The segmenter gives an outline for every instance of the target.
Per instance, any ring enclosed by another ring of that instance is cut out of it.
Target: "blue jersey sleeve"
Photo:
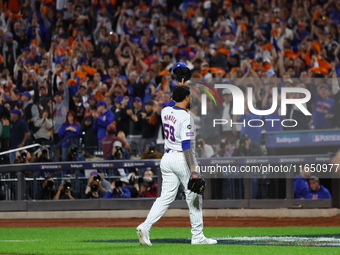
[[[183,151],[191,148],[191,141],[189,140],[185,140],[183,141],[182,142],[182,149]]]
[[[171,106],[175,106],[176,102],[171,99],[166,106],[169,107],[167,106],[173,107]]]

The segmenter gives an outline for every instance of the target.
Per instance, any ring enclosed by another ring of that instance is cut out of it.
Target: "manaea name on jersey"
[[[176,119],[173,115],[165,115],[164,117],[164,121],[168,121],[166,120],[173,122],[175,124],[177,120]]]

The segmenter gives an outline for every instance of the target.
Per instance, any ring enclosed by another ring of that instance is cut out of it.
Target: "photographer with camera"
[[[85,192],[85,197],[87,198],[94,199],[99,198],[103,198],[107,192],[107,190],[102,187],[101,182],[100,183],[101,177],[99,180],[98,176],[90,176]]]
[[[113,144],[111,155],[108,158],[108,160],[115,160],[130,159],[130,156],[128,152],[127,151],[123,149],[122,144],[120,141],[115,141]]]
[[[50,158],[49,153],[49,151],[47,147],[42,146],[41,150],[39,152],[38,150],[37,156],[34,161],[35,162],[52,162],[54,161]]]
[[[214,157],[232,157],[233,153],[235,149],[235,147],[231,145],[230,141],[226,139],[222,139],[220,144],[215,153],[213,156]]]
[[[131,194],[128,188],[124,187],[123,186],[123,182],[119,180],[115,181],[113,181],[111,185],[111,188],[106,194],[103,198],[131,198]]]
[[[78,147],[74,146],[75,147],[71,147],[68,152],[68,157],[67,161],[86,161],[85,157],[78,151]]]
[[[151,143],[148,143],[145,149],[143,155],[142,153],[141,159],[161,159],[163,155],[163,154],[158,151],[157,152],[156,145],[154,142],[149,142]]]
[[[31,153],[26,150],[20,150],[22,151],[17,151],[15,155],[15,160],[14,158],[13,164],[21,164],[30,163],[32,159]]]
[[[38,151],[34,160],[35,164],[36,163],[53,162],[49,155],[49,151],[47,147],[46,146],[42,146],[40,150]],[[59,172],[51,171],[53,172],[38,171],[36,171],[32,174],[36,177],[44,177],[48,175],[51,176],[58,176]]]
[[[79,194],[72,189],[72,187],[70,179],[63,179],[62,183],[60,184],[55,196],[54,196],[53,200],[57,200],[66,199],[74,200],[79,198]]]
[[[257,143],[253,143],[250,138],[248,134],[243,134],[240,139],[237,140],[235,149],[232,155],[233,156],[261,156],[263,155],[262,152],[260,145]]]
[[[113,149],[116,146],[122,148],[121,151],[122,156],[124,158],[125,155],[124,155],[123,148],[129,148],[129,144],[126,142],[126,140],[122,139],[121,137],[117,136],[116,126],[114,124],[111,124],[107,127],[107,135],[102,139],[102,150],[103,150],[104,160],[111,159],[115,153],[113,152]],[[120,142],[120,143],[116,143],[116,142]],[[114,146],[115,143],[116,143],[116,145]],[[115,150],[116,153],[117,149]],[[117,146],[117,144],[120,146]]]
[[[154,175],[152,171],[150,170],[145,171],[145,172],[143,177],[138,178],[139,189],[139,193],[137,197],[158,197],[158,186],[154,181]]]
[[[196,154],[198,158],[208,158],[214,155],[214,151],[211,145],[206,144],[204,139],[201,136],[197,135],[196,140]]]
[[[101,169],[97,170],[99,171],[92,171],[90,174],[90,178],[92,175],[93,180],[100,182],[102,186],[106,191],[110,190],[111,186],[111,183],[104,178],[105,174],[104,176],[104,171]]]
[[[53,200],[56,194],[55,188],[55,184],[53,178],[51,177],[45,177],[45,180],[42,187],[36,195],[35,198],[37,200]]]
[[[69,162],[82,161],[86,161],[85,157],[80,153],[78,152],[78,148],[77,146],[73,146],[68,149],[67,160]],[[74,170],[65,170],[67,171],[62,171],[62,174],[65,175],[65,174],[70,175],[74,175],[76,171]],[[84,169],[77,170],[79,175],[79,176],[83,177],[85,176],[85,172]]]
[[[135,177],[135,172],[131,172],[128,176],[122,177],[121,176],[120,181],[122,181],[123,185],[123,187],[128,189],[130,191],[131,197],[132,198],[136,198],[138,195],[138,184],[135,184],[135,181],[130,179],[129,180],[129,176],[131,179],[132,173],[134,177],[132,179]]]
[[[34,161],[34,155],[30,155],[32,154],[27,150],[23,150],[15,152],[15,158],[12,163],[13,164],[24,164],[33,163]],[[26,171],[25,174],[26,177],[33,177],[33,176],[35,172],[30,171]],[[11,172],[10,175],[11,177],[16,178],[16,173]]]

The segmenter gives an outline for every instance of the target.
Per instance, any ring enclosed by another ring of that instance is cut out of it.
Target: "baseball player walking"
[[[174,200],[181,182],[184,186],[186,198],[190,213],[191,231],[192,235],[191,244],[217,244],[216,240],[205,237],[203,233],[202,200],[202,193],[205,187],[205,181],[196,171],[197,162],[194,153],[195,130],[194,123],[191,119],[187,110],[190,104],[190,88],[185,85],[174,88],[172,99],[177,103],[173,106],[164,108],[161,114],[165,137],[165,152],[161,160],[160,166],[162,174],[162,190],[161,195],[154,203],[145,221],[137,227],[136,232],[138,236],[140,244],[150,246],[152,245],[149,239],[149,232],[153,224],[157,222],[163,215]]]

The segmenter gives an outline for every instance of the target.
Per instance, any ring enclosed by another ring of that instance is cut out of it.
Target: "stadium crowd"
[[[340,69],[339,61],[340,17],[340,0],[248,0],[200,1],[128,0],[53,0],[27,1],[11,0],[0,2],[0,48],[1,150],[13,149],[34,142],[45,144],[61,144],[61,149],[55,160],[68,160],[82,157],[76,150],[77,139],[81,137],[87,151],[98,147],[103,150],[104,159],[129,158],[131,150],[145,158],[155,157],[155,144],[162,135],[160,116],[161,109],[170,101],[172,89],[178,84],[171,71],[175,62],[184,62],[191,70],[193,78],[209,83],[213,78],[223,82],[232,81],[245,92],[247,87],[252,87],[254,92],[254,104],[260,109],[268,109],[272,105],[272,87],[306,87],[312,94],[312,99],[307,106],[312,113],[312,117],[304,116],[296,107],[289,108],[287,114],[290,118],[297,119],[299,124],[295,129],[327,129],[340,127],[340,94],[337,79]],[[222,143],[227,149],[219,148],[209,155],[231,155],[230,142],[243,137],[247,138],[249,144],[260,140],[264,128],[232,128],[224,125],[220,130],[201,125],[200,136],[207,143],[216,145],[223,135],[229,140]],[[212,114],[199,117],[199,107],[193,107],[192,113],[198,126],[216,117],[225,119],[244,120],[263,118],[254,115],[247,110],[244,116],[232,116],[232,97],[230,91],[222,90],[223,105],[216,108],[208,97],[208,107]],[[283,131],[282,126],[265,127],[265,131]],[[282,118],[277,111],[266,118]],[[290,93],[291,99],[305,96],[298,93]],[[239,153],[238,146],[242,140],[236,141],[235,153]],[[11,157],[11,163],[16,157],[15,152]]]

